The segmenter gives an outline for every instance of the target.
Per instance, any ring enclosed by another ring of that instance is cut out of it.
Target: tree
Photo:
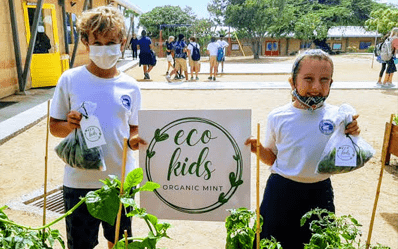
[[[181,9],[181,7],[177,6],[166,5],[162,7],[156,7],[149,12],[142,14],[139,22],[139,26],[144,27],[151,36],[158,38],[161,25],[174,25],[174,26],[166,28],[167,32],[163,32],[162,39],[167,39],[168,34],[166,33],[175,34],[181,33],[185,34],[188,32],[189,26],[193,24],[196,19],[196,15],[192,11],[192,7],[185,7],[185,9]]]
[[[365,23],[367,30],[376,31],[384,35],[388,33],[393,28],[398,26],[398,11],[397,9],[389,8],[381,9],[383,8],[376,10],[371,12],[370,17]]]
[[[273,10],[268,4],[268,0],[230,0],[230,3],[227,7],[225,19],[225,24],[230,26],[236,29],[240,37],[250,38],[251,42],[254,59],[258,59],[261,49],[261,43],[266,33],[267,24],[270,22],[269,17],[269,12],[272,12]]]
[[[216,26],[223,26],[224,24],[224,20],[226,12],[227,7],[229,2],[229,0],[213,0],[207,5],[207,9],[210,15],[210,20],[213,21]]]

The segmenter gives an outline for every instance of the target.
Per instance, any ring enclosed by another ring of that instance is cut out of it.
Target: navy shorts
[[[141,52],[140,51],[139,58],[139,64],[142,65],[152,65],[153,63],[152,59],[152,55],[151,53]]]
[[[396,66],[394,60],[394,58],[392,58],[388,61],[387,62],[387,68],[386,73],[389,74],[393,73],[397,71]]]
[[[266,238],[271,239],[271,235],[281,244],[284,249],[299,249],[304,247],[304,243],[308,243],[312,234],[309,228],[309,222],[307,221],[306,226],[300,227],[300,220],[305,213],[317,207],[325,209],[335,213],[334,198],[333,191],[330,179],[315,183],[300,183],[285,178],[277,174],[271,174],[267,182],[262,203],[260,207],[260,213],[264,220],[261,233],[260,238]]]
[[[102,224],[104,237],[109,241],[113,243],[115,238],[115,227],[108,224],[108,223],[95,218],[89,213],[85,204],[85,203],[80,206],[70,215],[65,218],[66,222],[67,238],[67,244],[69,249],[90,249],[95,247],[98,243],[99,226]],[[89,191],[93,191],[97,189],[76,189],[63,186],[63,193],[65,209],[67,211],[74,207],[80,200],[80,197],[84,197]],[[121,220],[119,239],[123,239],[124,230],[127,230],[128,236],[132,236],[131,222],[131,217],[126,217],[123,209]]]

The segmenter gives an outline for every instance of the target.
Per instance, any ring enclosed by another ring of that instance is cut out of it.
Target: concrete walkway
[[[39,122],[47,116],[47,102],[52,96],[54,88],[41,89],[43,92],[34,96],[13,96],[9,98],[20,98],[17,104],[6,107],[0,109],[0,145]],[[257,89],[290,89],[288,82],[227,82],[211,81],[207,80],[195,81],[185,81],[187,82],[176,81],[171,83],[163,82],[137,82],[137,85],[144,90],[221,90],[244,89],[250,90]],[[289,74],[291,69],[291,64],[284,64],[280,63],[270,64],[231,64],[229,63],[224,65],[224,74]],[[332,89],[369,90],[378,90],[387,91],[398,90],[397,86],[390,88],[386,88],[376,87],[375,82],[333,82]],[[138,60],[133,60],[127,56],[127,58],[118,62],[117,66],[119,70],[125,71],[138,64]],[[209,74],[205,69],[209,67],[208,63],[202,63],[202,74]],[[6,97],[4,100],[8,101]]]

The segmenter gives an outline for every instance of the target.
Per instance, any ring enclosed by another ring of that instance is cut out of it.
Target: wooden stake
[[[260,125],[258,122],[257,127],[257,142],[256,146],[257,150],[256,153],[257,157],[257,167],[256,186],[256,196],[257,200],[256,205],[257,222],[256,237],[256,248],[259,249],[260,247],[260,190],[259,192],[260,184]]]
[[[382,153],[382,163],[379,178],[375,197],[373,209],[369,228],[367,240],[366,245],[366,249],[369,249],[370,245],[375,216],[381,187],[382,179],[385,166],[385,160],[388,147],[390,140],[391,133],[392,123],[394,116],[395,115],[391,115],[390,122],[390,124],[386,126],[386,127],[383,144]]]
[[[127,143],[128,139],[126,138],[124,138],[123,145],[123,154],[122,169],[121,182],[120,195],[124,194],[123,193],[123,189],[125,176],[125,172],[127,156]],[[115,238],[114,245],[115,243],[115,246],[119,239],[120,224],[122,209],[122,204],[120,201],[118,214],[117,216],[115,234]]]
[[[128,239],[127,241],[128,235],[127,230],[124,230],[125,245],[125,249],[128,249]]]
[[[50,104],[50,100],[48,100],[47,109],[47,120],[46,127],[47,127],[46,131],[46,135],[45,154],[45,160],[44,179],[44,183],[43,210],[43,227],[46,223],[46,206],[47,188],[47,183],[48,165],[48,148],[49,130],[49,118]]]

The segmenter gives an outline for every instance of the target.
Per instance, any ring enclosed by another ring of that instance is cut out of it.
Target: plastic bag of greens
[[[103,151],[101,146],[88,146],[82,131],[83,130],[79,128],[74,130],[63,140],[54,148],[58,156],[66,163],[72,167],[77,168],[89,170],[98,170],[105,171],[106,169]],[[94,103],[86,102],[81,105],[81,110],[79,109],[83,116],[83,119],[88,118],[89,114],[95,110],[96,105]]]
[[[346,135],[344,132],[347,125],[353,121],[352,116],[356,113],[354,108],[346,104],[344,104],[339,108],[337,120],[340,120],[337,128],[327,143],[321,157],[321,159],[318,163],[315,173],[324,174],[336,174],[349,172],[363,167],[368,160],[374,155],[375,151],[365,140],[358,136]]]

